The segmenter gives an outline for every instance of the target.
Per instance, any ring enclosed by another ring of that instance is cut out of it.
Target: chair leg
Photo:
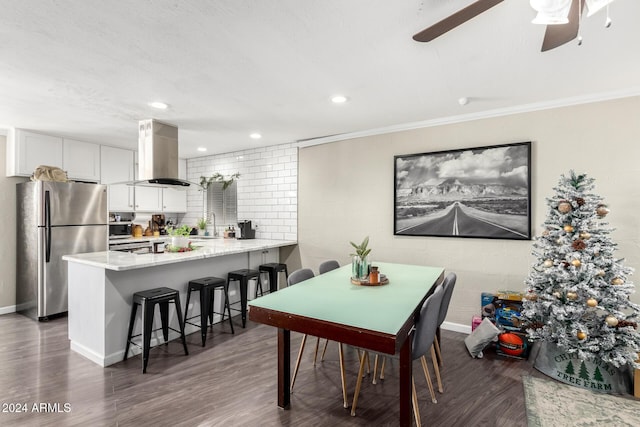
[[[423,355],[420,359],[422,364],[423,370],[428,387],[431,395],[432,401],[433,403],[437,403],[435,393],[431,379],[428,369],[426,357]]]
[[[228,292],[228,281],[224,288],[224,294],[225,300],[223,308],[221,324],[222,323],[224,322],[225,308],[226,308],[228,314],[228,318],[232,333],[233,334],[235,333],[231,316],[229,299]]]
[[[417,395],[414,378],[412,376],[412,403],[413,411],[417,427],[421,427],[420,415],[419,412]]]
[[[437,355],[438,356],[436,360],[438,361],[439,366],[443,366],[443,359],[441,353],[441,351],[437,335],[436,335],[434,339],[434,344]]]
[[[168,333],[169,329],[168,310],[169,309],[167,301],[158,303],[160,313],[162,328],[163,336],[165,345],[168,345]]]
[[[297,375],[300,363],[307,337],[307,334],[304,334],[299,350],[296,362],[294,369],[294,372],[292,377],[290,389],[290,394],[291,392],[292,394],[294,385]]]
[[[346,375],[344,365],[343,343],[338,343],[339,352],[339,356],[341,376],[341,380],[343,399],[343,407],[348,409],[348,398],[346,388]]]
[[[325,355],[327,348],[329,340],[327,339],[325,342],[321,358],[321,361],[324,361]]]
[[[319,347],[320,338],[318,336],[316,340],[316,341],[314,357],[313,365],[315,366],[316,364]]]
[[[377,374],[378,364],[379,360],[379,356],[377,353],[374,360],[374,366],[373,375],[372,384],[377,384],[376,378]]]
[[[381,365],[380,376],[380,380],[384,380],[384,373],[385,369],[386,361],[387,358],[383,356],[382,364]]]
[[[178,319],[183,346],[185,353],[185,355],[189,355],[188,350],[186,342],[186,338],[184,328],[184,319],[181,311],[179,295],[176,295],[175,299],[176,313]]]
[[[433,344],[431,347],[431,355],[435,373],[438,385],[438,391],[443,394],[443,387],[441,379],[440,371],[437,360],[436,355]]]
[[[142,328],[143,357],[142,360],[142,370],[143,374],[146,373],[148,363],[150,346],[152,328],[155,305],[152,302],[151,307],[148,307],[146,301],[143,300],[141,308],[142,310],[143,323]]]
[[[128,331],[128,335],[125,350],[124,356],[123,360],[127,360],[128,356],[128,352],[130,347],[130,343],[133,332],[135,319],[137,310],[138,304],[134,302],[132,305],[132,307],[129,326]]]
[[[365,358],[368,353],[364,350],[360,359],[360,364],[354,395],[351,411],[351,416],[356,416],[356,410],[357,402],[361,387],[362,383],[362,379],[364,372]]]
[[[205,291],[204,287],[200,290],[199,300],[200,298],[200,321],[201,337],[202,347],[204,347],[206,342],[207,328],[207,320],[209,316],[210,305],[210,298],[209,291]]]

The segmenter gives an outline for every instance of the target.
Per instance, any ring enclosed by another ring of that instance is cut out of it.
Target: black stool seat
[[[224,279],[215,277],[207,277],[189,281],[187,297],[185,309],[185,323],[200,327],[201,331],[202,346],[204,347],[206,342],[207,328],[207,317],[209,318],[209,322],[212,326],[214,314],[222,314],[222,322],[224,322],[225,313],[224,310],[226,309],[228,313],[232,334],[234,334],[233,325],[231,319],[231,315],[228,294],[228,284]],[[187,317],[191,293],[193,291],[198,291],[200,298],[200,314],[196,316]],[[215,289],[222,288],[224,293],[225,301],[223,308],[223,313],[214,312],[214,303]],[[200,316],[200,325],[190,322],[189,320]]]
[[[162,287],[134,293],[130,320],[129,324],[127,341],[123,360],[127,360],[130,344],[139,345],[132,342],[132,338],[142,336],[142,356],[143,367],[142,372],[146,373],[149,355],[151,335],[154,330],[152,329],[155,306],[158,303],[161,317],[162,328],[156,330],[162,329],[165,343],[168,344],[168,332],[170,328],[172,331],[180,333],[185,353],[185,355],[188,355],[183,319],[180,305],[179,294],[177,290],[165,287]],[[176,308],[176,315],[179,324],[180,330],[173,329],[169,326],[168,305],[170,302],[174,303]],[[142,307],[142,334],[132,335],[135,322],[137,309],[139,305]]]
[[[260,273],[258,270],[246,269],[238,269],[240,270],[235,270],[228,273],[227,287],[231,281],[238,281],[240,284],[241,304],[242,326],[244,329],[246,325],[247,292],[249,280],[256,280],[256,295],[259,286],[262,294],[262,286],[260,277]]]
[[[283,263],[267,263],[259,266],[259,271],[262,273],[267,273],[268,275],[269,288],[270,292],[275,292],[278,288],[277,284],[278,280],[278,273],[283,272],[285,273],[285,279],[288,279],[288,272],[287,265]]]

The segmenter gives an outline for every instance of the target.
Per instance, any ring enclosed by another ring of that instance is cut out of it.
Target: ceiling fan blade
[[[581,12],[579,6],[582,1],[580,0],[573,0],[568,17],[569,21],[567,24],[555,25],[547,25],[541,50],[543,52],[556,48],[576,38],[578,34],[579,26],[579,21]]]
[[[504,0],[478,0],[473,3],[431,26],[414,35],[413,40],[420,42],[428,42],[453,29],[498,4]]]

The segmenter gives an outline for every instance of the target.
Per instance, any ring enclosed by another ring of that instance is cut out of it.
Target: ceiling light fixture
[[[568,17],[572,2],[572,0],[530,0],[530,6],[538,12],[537,16],[531,22],[535,24],[548,25],[559,25],[568,23]]]
[[[609,4],[613,2],[613,0],[585,0],[588,10],[587,17],[589,17],[596,13],[605,7],[607,7],[607,15],[608,13],[608,8]]]
[[[168,108],[168,104],[158,101],[154,101],[156,102],[149,102],[149,104],[148,105],[154,108],[164,110]]]
[[[199,147],[198,146],[197,151],[202,152],[206,152],[207,150],[207,148],[203,147]]]
[[[333,97],[332,95],[331,101],[336,104],[340,104],[345,103],[349,100],[348,99],[346,96],[342,95],[334,95]]]
[[[458,99],[458,103],[462,106],[464,106],[468,104],[469,102],[469,98],[465,97],[462,97]]]
[[[259,139],[263,136],[259,133],[252,133],[251,135],[250,133],[250,138],[255,139]]]

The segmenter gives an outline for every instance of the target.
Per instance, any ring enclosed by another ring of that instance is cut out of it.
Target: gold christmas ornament
[[[565,225],[563,228],[565,232],[570,233],[574,231],[574,227],[570,225]]]
[[[562,238],[558,238],[556,241],[557,244],[560,245],[561,245],[563,241],[562,242]]]
[[[591,236],[591,234],[587,232],[581,232],[579,235],[580,239],[586,240],[590,238]]]
[[[558,205],[558,211],[565,214],[571,211],[572,209],[572,205],[567,201],[561,201]]]
[[[596,299],[593,298],[589,298],[586,303],[587,303],[587,306],[592,307],[596,307],[598,303]]]
[[[608,208],[604,205],[599,205],[596,209],[596,214],[601,217],[604,217],[610,212]]]
[[[623,279],[619,278],[620,277],[616,277],[612,279],[611,283],[614,285],[622,285],[624,283]]]
[[[577,333],[577,337],[579,340],[583,340],[586,339],[587,336],[585,332],[581,331],[578,331]]]
[[[602,270],[599,270],[596,274],[597,276],[602,277],[606,274],[604,270],[600,269]]]
[[[561,296],[560,292],[556,291],[555,290],[552,294],[554,297],[558,298],[562,297]]]
[[[546,259],[543,264],[545,268],[549,268],[553,266],[553,261],[550,259]]]
[[[605,318],[605,320],[606,324],[611,327],[614,327],[618,325],[618,319],[615,317],[610,315]]]
[[[566,297],[567,299],[572,300],[576,300],[578,297],[577,293],[573,292],[567,292]]]
[[[572,265],[577,268],[581,266],[581,261],[578,259],[573,259],[571,262]]]

